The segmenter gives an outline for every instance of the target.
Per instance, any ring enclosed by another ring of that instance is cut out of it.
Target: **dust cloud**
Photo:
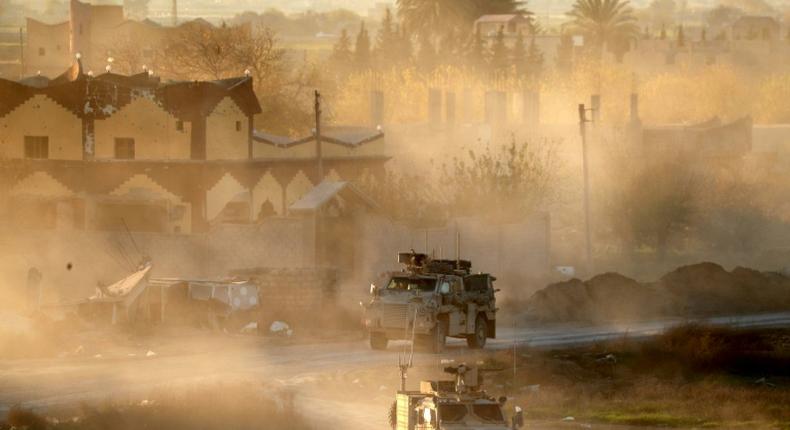
[[[396,253],[412,250],[438,258],[471,260],[472,271],[495,275],[501,334],[496,350],[512,340],[513,356],[454,348],[447,354],[458,360],[522,360],[514,344],[530,330],[566,323],[627,327],[629,322],[787,312],[790,307],[790,184],[790,9],[776,1],[612,1],[622,7],[603,17],[600,2],[437,1],[355,2],[348,11],[332,1],[313,2],[315,11],[282,2],[267,2],[283,11],[244,2],[131,1],[0,3],[0,174],[0,412],[10,427],[73,428],[62,423],[107,423],[112,428],[155,427],[248,428],[264,421],[271,428],[312,428],[324,418],[367,420],[397,391],[394,348],[381,356],[365,350],[364,305],[370,301],[370,287],[400,269]],[[600,376],[617,370],[606,354],[587,363],[587,350],[568,360],[545,356],[543,372]],[[420,377],[441,371],[441,358],[420,354]],[[549,405],[572,389],[552,384]],[[588,414],[590,422],[616,422],[612,415]],[[514,396],[530,398],[520,387],[507,386]]]

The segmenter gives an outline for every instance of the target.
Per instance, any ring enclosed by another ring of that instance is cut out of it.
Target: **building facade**
[[[40,73],[44,75],[56,75],[71,64],[78,56],[87,70],[103,71],[108,63],[108,58],[120,56],[133,56],[135,62],[140,62],[135,66],[150,65],[155,61],[156,49],[181,31],[189,30],[196,26],[201,27],[214,28],[212,24],[202,18],[184,22],[179,25],[164,26],[147,19],[141,21],[127,19],[122,5],[95,5],[77,0],[69,0],[69,20],[51,24],[27,17],[26,24],[27,39],[22,51],[22,75]],[[244,31],[251,31],[249,24],[241,27]],[[134,50],[133,54],[125,51]]]
[[[375,130],[355,134],[345,130],[329,131],[322,143],[325,178],[318,178],[316,141],[314,137],[294,140],[261,134],[254,131],[254,116],[262,111],[249,76],[208,82],[163,82],[148,73],[129,76],[107,73],[93,77],[85,72],[80,61],[54,80],[39,75],[17,81],[0,79],[0,162],[4,167],[0,176],[0,199],[4,200],[2,216],[23,227],[54,229],[130,230],[169,233],[205,232],[215,223],[258,223],[269,217],[288,216],[288,207],[326,178],[352,180],[367,171],[378,171],[387,158],[383,150],[383,134]]]

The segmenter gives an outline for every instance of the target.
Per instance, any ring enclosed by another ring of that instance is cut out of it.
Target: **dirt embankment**
[[[526,313],[529,319],[549,322],[583,321],[588,322],[599,322],[619,320],[649,319],[659,317],[686,317],[724,315],[790,310],[790,278],[780,273],[765,272],[739,267],[729,271],[714,263],[707,262],[681,267],[666,274],[657,281],[645,283],[634,280],[617,273],[605,273],[584,281],[577,279],[552,284],[532,295],[526,302]]]

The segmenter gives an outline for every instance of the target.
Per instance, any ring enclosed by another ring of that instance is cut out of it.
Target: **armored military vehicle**
[[[444,371],[455,376],[455,380],[437,381],[421,381],[419,391],[400,390],[390,412],[390,424],[394,430],[452,430],[456,429],[477,430],[501,430],[516,429],[523,426],[522,410],[517,406],[511,419],[507,420],[504,411],[505,398],[494,399],[482,389],[482,370],[462,364],[458,366],[445,367]]]
[[[398,261],[405,266],[404,270],[387,274],[386,284],[380,287],[371,285],[372,297],[365,310],[364,322],[369,332],[371,349],[382,350],[387,348],[389,340],[402,339],[410,340],[436,353],[443,352],[447,336],[466,339],[470,348],[483,348],[488,338],[496,338],[496,311],[494,277],[485,273],[471,274],[471,262],[466,260],[454,260],[432,259],[428,255],[411,252],[399,254]]]

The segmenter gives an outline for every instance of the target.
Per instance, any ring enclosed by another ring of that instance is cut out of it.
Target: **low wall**
[[[84,231],[26,231],[10,230],[0,231],[0,299],[20,294],[24,291],[28,270],[34,267],[43,274],[42,285],[45,303],[84,298],[93,293],[98,282],[108,285],[128,275],[145,255],[153,262],[152,276],[159,278],[174,277],[192,279],[220,278],[235,270],[253,267],[303,267],[304,255],[303,228],[301,220],[278,219],[260,225],[226,226],[206,234],[188,235]]]
[[[262,314],[268,314],[271,319],[283,318],[289,321],[302,320],[308,320],[314,317],[316,312],[320,312],[326,304],[333,303],[337,292],[337,275],[335,269],[325,268],[256,268],[236,271],[232,273],[241,277],[248,278],[258,286]]]

